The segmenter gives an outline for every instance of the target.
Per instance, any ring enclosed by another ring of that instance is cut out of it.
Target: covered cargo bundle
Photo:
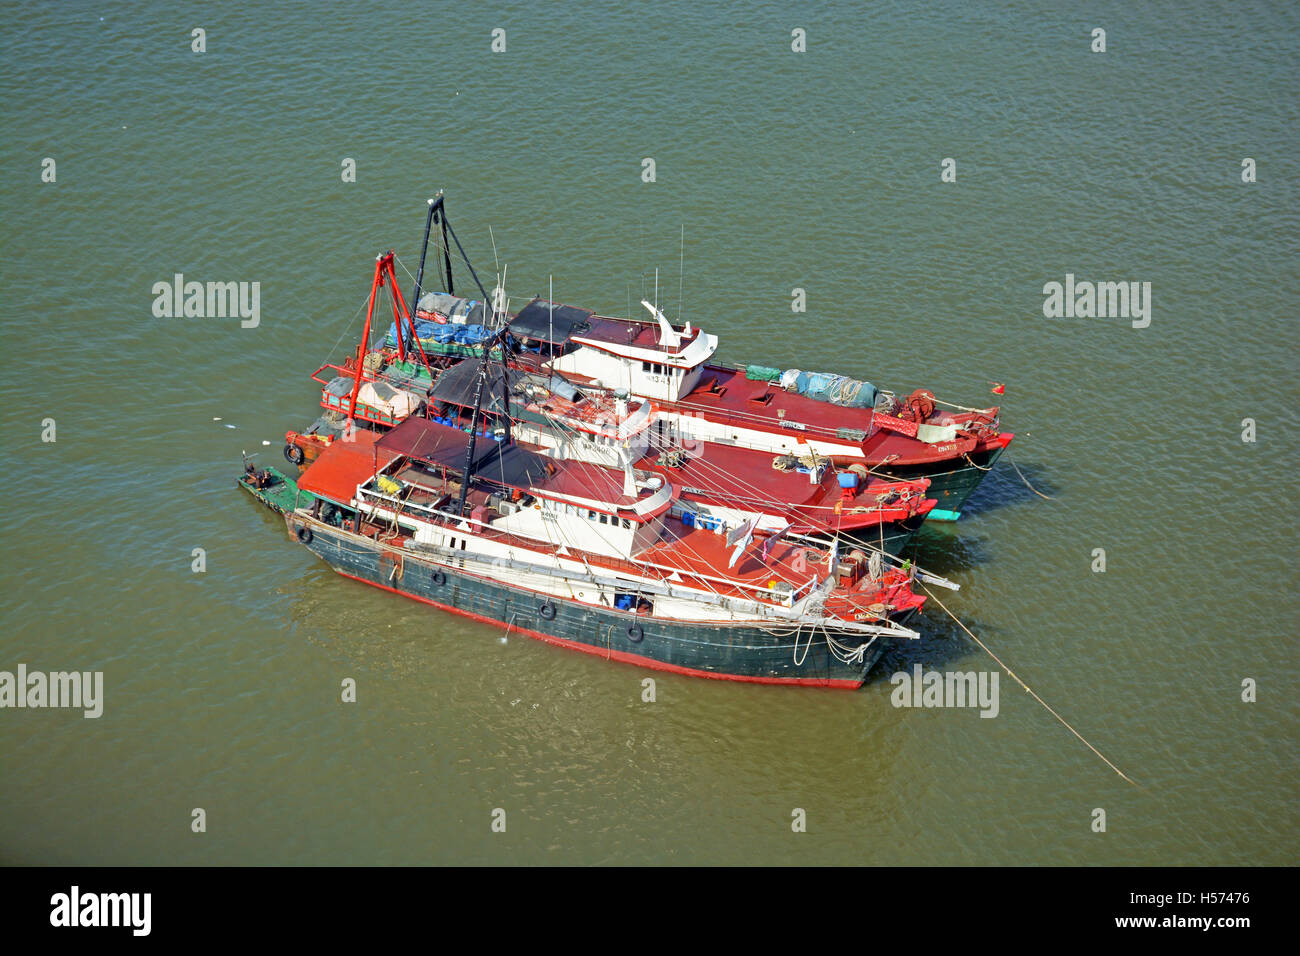
[[[746,378],[750,380],[771,382],[779,380],[783,374],[780,369],[756,365],[747,365],[745,368]]]
[[[813,399],[847,407],[862,408],[871,408],[875,406],[878,391],[872,383],[853,379],[832,373],[808,372],[792,369],[780,374],[780,383],[783,388],[796,391],[800,394]]]
[[[429,320],[415,320],[416,335],[422,345],[440,341],[450,341],[455,330],[449,330],[448,326]],[[384,346],[392,348],[396,347],[398,339],[398,331],[396,321],[390,325],[383,342]],[[405,343],[408,347],[412,346],[411,338],[408,330]]]
[[[471,345],[479,345],[491,336],[491,332],[481,324],[467,324],[456,329],[455,341],[460,344]]]
[[[445,293],[431,292],[421,297],[417,306],[417,317],[427,317],[437,322],[449,322],[455,324],[481,324],[486,316],[483,301],[467,299]]]
[[[398,420],[406,419],[414,412],[421,402],[420,396],[408,391],[394,388],[382,382],[368,382],[363,384],[358,393],[358,404],[365,404]]]
[[[480,346],[492,333],[481,324],[444,324],[429,320],[416,320],[415,326],[420,348],[428,353],[468,355],[480,354]],[[398,340],[397,325],[393,323],[386,334],[383,344],[389,348],[395,348]],[[408,348],[415,348],[408,331],[404,345]],[[455,348],[457,346],[469,348]]]

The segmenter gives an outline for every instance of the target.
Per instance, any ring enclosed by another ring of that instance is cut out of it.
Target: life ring
[[[538,612],[539,616],[546,620],[553,620],[556,615],[556,606],[548,601],[539,606]]]
[[[291,442],[287,442],[284,447],[283,453],[286,460],[295,465],[301,464],[305,458],[305,453],[301,447]]]
[[[435,586],[440,587],[444,586],[446,582],[446,574],[440,570],[436,570],[432,573],[431,578],[432,582]]]
[[[627,632],[628,639],[634,643],[638,643],[643,639],[644,635],[643,628],[638,624],[634,623],[628,626]]]
[[[299,542],[305,545],[310,544],[314,536],[310,527],[304,525],[297,527],[296,536]]]

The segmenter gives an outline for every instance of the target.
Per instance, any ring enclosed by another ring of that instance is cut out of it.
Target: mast
[[[446,288],[448,295],[454,295],[453,278],[448,239],[448,225],[444,209],[440,205],[439,219],[441,232],[445,271]]]
[[[462,259],[465,263],[482,297],[485,304],[491,302],[491,298],[485,290],[465,252],[455,232],[451,227],[445,212],[445,208],[440,208],[440,219],[444,238],[444,257],[447,271],[448,283],[448,292],[454,294],[451,285],[451,268],[449,250],[445,241],[448,234],[455,243]]]
[[[382,283],[382,273],[384,265],[384,255],[376,256],[375,270],[368,305],[367,316],[361,344],[358,351],[357,365],[354,371],[354,384],[349,403],[349,426],[353,426],[355,421],[355,411],[364,368],[366,351],[368,346],[377,291]]]
[[[438,210],[442,209],[443,199],[441,191],[436,197],[428,200],[428,211],[421,252],[412,299],[412,304],[417,311],[418,309],[428,245],[433,220]]]
[[[507,328],[504,303],[499,317],[501,322],[498,331],[501,336],[502,353],[500,357],[500,362],[502,373],[502,420],[505,433],[504,442],[508,444],[512,439],[512,418],[510,412],[510,401],[511,391],[509,374],[508,353],[506,346],[506,336]],[[494,305],[493,318],[493,325],[497,323],[498,316]],[[485,346],[485,361],[490,353],[491,347]],[[504,287],[501,292],[503,301],[505,297]]]
[[[399,359],[405,359],[406,355],[418,352],[426,370],[433,376],[432,370],[417,333],[414,314],[408,308],[400,290],[394,267],[394,253],[390,249],[383,261],[390,285],[395,325],[399,333],[397,339]],[[403,327],[403,318],[409,328],[413,349],[403,349],[403,341],[405,334]]]
[[[475,390],[474,406],[471,414],[469,438],[464,468],[462,470],[462,483],[456,513],[457,517],[463,517],[469,485],[473,476],[473,464],[477,441],[477,429],[492,351],[498,340],[503,337],[506,331],[504,327],[483,342],[484,352],[479,367]],[[507,421],[509,409],[507,389],[506,398],[507,402],[505,410]]]

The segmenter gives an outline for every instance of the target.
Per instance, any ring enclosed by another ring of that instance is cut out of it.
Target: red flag
[[[994,394],[1000,395],[1005,393],[1005,385],[1001,383],[993,382],[991,391]]]

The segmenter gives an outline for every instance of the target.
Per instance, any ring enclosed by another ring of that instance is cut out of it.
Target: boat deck
[[[246,475],[239,478],[237,484],[270,509],[281,514],[293,511],[295,507],[310,507],[316,500],[314,495],[300,489],[295,481],[275,468],[270,467],[263,469],[272,476],[273,484],[262,488],[255,487]]]
[[[781,388],[778,383],[747,379],[743,369],[710,364],[705,367],[697,387],[674,404],[685,410],[707,411],[711,417],[726,415],[738,423],[756,427],[784,429],[802,425],[803,429],[824,436],[834,436],[843,428],[870,434],[873,430],[873,409],[844,406],[818,400]]]

